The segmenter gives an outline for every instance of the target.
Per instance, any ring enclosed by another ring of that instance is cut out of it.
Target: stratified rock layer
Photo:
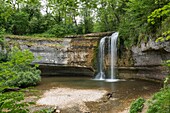
[[[47,75],[56,75],[67,76],[65,75],[95,76],[96,69],[97,65],[97,55],[98,45],[100,40],[103,36],[110,35],[110,33],[103,33],[105,34],[100,33],[99,35],[93,33],[93,34],[84,35],[72,36],[65,38],[51,38],[53,39],[23,37],[19,36],[6,36],[6,41],[8,41],[11,46],[18,45],[22,49],[30,49],[33,53],[36,58],[40,57],[40,59],[36,59],[33,63],[37,63],[40,64],[40,69],[42,70],[42,74]],[[166,60],[170,59],[170,41],[156,43],[154,40],[149,40],[148,42],[142,43],[137,46],[133,46],[132,48],[123,51],[121,57],[118,58],[117,68],[119,69],[117,74],[118,78],[136,78],[154,80],[163,80],[169,72],[166,67],[162,66],[162,63]],[[108,55],[105,55],[105,69],[107,69],[110,61],[107,58]]]
[[[141,43],[141,44],[137,46],[133,46],[130,51],[125,51],[125,53],[121,56],[123,57],[118,60],[119,77],[124,78],[136,78],[154,80],[163,80],[169,72],[167,68],[163,66],[163,62],[170,59],[170,41],[162,42],[155,42],[154,40],[150,40],[146,43]]]
[[[98,44],[98,42],[100,39],[100,37],[94,37],[88,38],[90,37],[78,38],[56,38],[50,39],[22,37],[20,36],[7,36],[6,39],[9,43],[12,48],[14,45],[18,45],[21,49],[27,49],[31,50],[36,58],[37,59],[33,61],[33,64],[36,63],[40,64],[40,68],[41,68],[43,73],[41,74],[52,75],[58,74],[61,75],[65,75],[69,74],[76,75],[94,75],[94,62],[96,59],[96,52]]]
[[[155,41],[151,40],[146,43],[141,43],[140,47],[136,46],[133,46],[132,49],[132,54],[134,62],[134,66],[156,66],[156,65],[160,66],[163,62],[164,61],[170,59],[170,41],[164,42],[160,42],[156,43]]]

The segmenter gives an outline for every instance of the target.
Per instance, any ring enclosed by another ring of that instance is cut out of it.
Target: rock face
[[[161,65],[163,61],[170,59],[170,41],[166,42],[160,42],[156,43],[155,41],[151,40],[146,43],[141,43],[141,46],[139,47],[136,46],[132,47],[132,54],[134,62],[134,66],[159,66]]]
[[[75,37],[71,36],[66,38],[46,39],[40,38],[29,38],[14,36],[6,36],[6,40],[10,43],[11,46],[18,45],[22,49],[30,49],[37,58],[40,56],[40,59],[36,59],[33,63],[37,63],[40,64],[40,69],[42,69],[42,74],[47,75],[66,75],[70,74],[73,75],[77,75],[94,76],[96,68],[96,64],[98,45],[100,40],[103,36],[101,33],[98,37],[95,33],[90,35],[84,35]],[[124,51],[122,56],[118,60],[117,69],[118,67],[118,74],[117,74],[119,78],[139,78],[153,80],[162,80],[168,72],[166,68],[162,66],[163,61],[170,59],[170,41],[156,43],[154,40],[151,40],[146,43],[142,43],[138,46],[134,46],[130,49]],[[104,61],[106,62],[106,66],[109,61]],[[107,36],[107,33],[103,35]]]
[[[22,49],[27,49],[31,50],[37,59],[32,63],[36,63],[40,64],[40,68],[43,68],[43,74],[55,74],[59,72],[63,74],[64,73],[66,74],[70,72],[74,74],[78,73],[75,71],[79,71],[81,72],[78,74],[93,75],[94,60],[96,59],[96,50],[98,43],[99,39],[101,38],[97,37],[87,38],[89,37],[83,38],[66,38],[46,39],[42,39],[19,37],[16,36],[12,37],[13,36],[9,37],[7,35],[6,39],[10,44],[11,46],[16,45],[20,45],[18,46]],[[59,69],[56,71],[57,67]],[[51,69],[49,73],[48,70]],[[69,71],[67,70],[69,67]]]
[[[129,52],[129,53],[127,52],[126,51],[124,56],[127,56],[121,59],[120,58],[118,63],[119,67],[119,73],[119,77],[126,78],[138,78],[154,80],[163,80],[168,73],[168,69],[162,65],[165,60],[169,60],[170,58],[170,41],[162,42],[158,42],[157,44],[154,40],[150,40],[146,43],[141,43],[140,46],[133,46]],[[120,66],[124,66],[122,67],[120,67]],[[124,64],[121,63],[123,62]]]

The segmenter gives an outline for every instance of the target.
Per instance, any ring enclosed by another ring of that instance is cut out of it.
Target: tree
[[[150,26],[148,25],[147,18],[154,9],[157,8],[157,5],[155,5],[155,0],[149,0],[151,1],[145,0],[140,0],[142,1],[134,0],[129,0],[126,4],[126,8],[123,10],[125,11],[125,15],[123,19],[122,18],[121,23],[119,27],[120,35],[125,41],[124,45],[129,46],[139,43],[141,40],[146,39],[152,36],[151,32],[152,33],[153,32]]]
[[[98,3],[97,8],[98,6],[97,11],[97,24],[99,28],[97,31],[116,31],[118,29],[120,22],[123,17],[124,12],[123,9],[124,7],[125,9],[125,5],[126,1],[124,0],[100,0]]]
[[[165,40],[169,40],[170,38],[170,1],[169,3],[160,8],[154,10],[148,17],[148,23],[149,23],[153,26],[154,26],[156,31],[158,32],[157,35],[158,36],[162,35],[162,37],[161,37],[157,40],[163,39],[163,41],[165,37]]]

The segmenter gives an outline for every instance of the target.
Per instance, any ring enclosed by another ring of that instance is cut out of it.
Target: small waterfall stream
[[[117,81],[119,80],[115,78],[116,74],[115,70],[115,66],[117,61],[117,44],[118,32],[113,33],[110,37],[109,37],[105,37],[100,40],[99,50],[98,61],[99,62],[98,69],[98,73],[95,78],[95,80],[106,80],[108,82],[112,82]],[[105,57],[105,43],[107,38],[108,38],[108,56],[109,60],[108,60],[110,63],[110,68],[108,73],[109,75],[108,74],[108,79],[106,79],[106,77],[104,67],[105,63],[104,65]]]
[[[110,59],[110,71],[109,69],[110,73],[110,77],[109,75],[110,78],[106,79],[106,81],[111,82],[117,81],[119,80],[115,78],[117,77],[114,76],[116,76],[116,72],[115,68],[117,60],[117,44],[118,32],[113,33],[109,38],[111,38],[107,41],[109,41],[108,46],[109,47],[108,50],[108,54],[111,54],[109,56],[111,57],[107,57]]]
[[[98,63],[98,69],[99,73],[96,75],[95,79],[98,80],[104,80],[105,79],[104,66],[104,59],[105,53],[104,55],[105,49],[105,39],[108,37],[105,37],[100,40],[99,48],[98,61],[99,65]]]

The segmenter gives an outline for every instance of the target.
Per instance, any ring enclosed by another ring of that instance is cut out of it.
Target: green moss
[[[99,49],[98,51],[99,46],[98,48],[99,44],[98,42],[97,44],[94,48],[94,55],[92,60],[94,69],[96,70],[97,68],[97,63],[98,53]]]
[[[65,46],[59,43],[63,41],[63,39],[59,38],[55,39],[51,38],[35,38],[22,36],[10,35],[11,36],[6,35],[6,38],[12,39],[8,41],[8,43],[14,46],[20,47],[18,46],[20,45],[35,46],[41,47],[44,46],[53,47],[57,47],[60,48]],[[41,44],[41,45],[37,43],[39,41],[49,41],[54,42],[54,41],[58,43],[53,43]],[[22,41],[17,41],[20,40]]]
[[[52,38],[48,38],[42,37],[44,38],[40,37],[29,36],[25,36],[11,35],[6,35],[3,37],[14,39],[19,39],[30,40],[43,41],[50,41],[63,40],[63,38],[58,38],[56,37]]]

